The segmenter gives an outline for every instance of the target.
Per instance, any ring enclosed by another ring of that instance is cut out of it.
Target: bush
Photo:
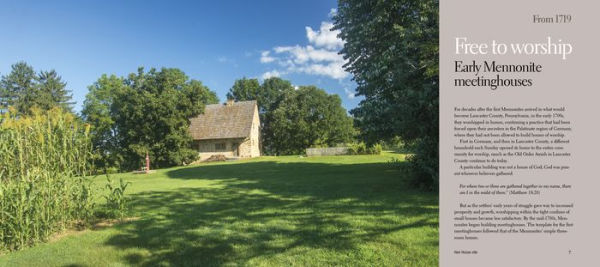
[[[373,145],[367,150],[367,154],[378,155],[380,155],[383,149],[381,144],[377,143]]]
[[[381,144],[375,144],[370,147],[367,148],[366,144],[363,142],[359,142],[361,143],[352,143],[348,145],[348,154],[353,155],[365,155],[369,154],[376,155],[382,154],[381,153],[383,149]]]
[[[421,138],[415,142],[415,154],[407,156],[409,173],[409,177],[412,177],[412,184],[416,187],[430,191],[435,191],[439,190],[439,164],[438,143],[436,139],[430,138]]]
[[[348,153],[351,155],[361,155],[366,153],[366,146],[364,142],[359,142],[361,143],[353,143],[349,144],[349,146]]]

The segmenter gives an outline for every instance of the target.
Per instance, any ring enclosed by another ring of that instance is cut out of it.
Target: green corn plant
[[[109,192],[107,196],[104,196],[106,200],[106,205],[108,209],[107,214],[111,215],[111,217],[115,217],[119,219],[123,219],[127,209],[127,199],[125,195],[125,191],[129,184],[132,184],[129,182],[125,182],[121,177],[117,186],[114,186],[112,181],[109,175],[106,175],[107,181],[106,188]]]
[[[93,202],[93,189],[91,180],[84,177],[80,177],[76,178],[81,180],[77,182],[77,187],[74,187],[72,191],[72,199],[75,204],[74,212],[73,216],[81,219],[81,223],[85,224],[93,219],[94,213],[95,202]]]
[[[53,109],[46,112],[34,111],[32,116],[21,116],[10,109],[7,113],[0,115],[0,250],[17,250],[48,239],[52,234],[83,222],[87,224],[94,219],[94,193],[91,179],[85,177],[89,174],[92,149],[89,134],[89,126],[79,123],[73,115],[60,109]]]

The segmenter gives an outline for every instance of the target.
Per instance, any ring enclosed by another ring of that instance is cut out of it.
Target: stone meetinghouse
[[[203,114],[198,115],[190,120],[190,133],[194,141],[193,146],[199,153],[200,160],[205,160],[213,155],[222,155],[228,158],[247,158],[260,156],[259,140],[260,122],[256,100],[235,102],[229,99],[225,104],[214,104],[206,106]]]

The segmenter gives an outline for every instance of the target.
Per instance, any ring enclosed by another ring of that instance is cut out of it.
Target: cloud
[[[269,57],[270,51],[263,51],[262,53],[261,51],[261,55],[260,62],[263,63],[269,63],[275,61],[275,58],[274,58],[270,56]]]
[[[343,66],[346,62],[342,55],[338,54],[345,42],[336,36],[340,33],[338,30],[332,31],[333,23],[324,20],[318,30],[313,30],[310,26],[305,27],[308,44],[306,45],[277,46],[261,53],[260,62],[264,64],[275,64],[279,65],[278,74],[297,73],[329,77],[335,79],[343,79],[348,77],[349,73],[343,70]],[[262,75],[272,74],[274,70],[268,72]],[[337,11],[332,8],[330,15]]]
[[[264,80],[273,77],[279,77],[283,74],[276,70],[271,70],[273,71],[268,71],[262,74],[261,78]]]
[[[328,16],[331,18],[336,15],[337,15],[337,10],[336,8],[332,8],[329,13]]]
[[[276,54],[289,53],[293,56],[289,59],[292,59],[294,63],[299,64],[305,63],[309,61],[318,62],[328,61],[331,62],[340,61],[344,61],[343,57],[336,51],[315,48],[310,45],[303,47],[296,45],[297,46],[277,47],[273,49]]]
[[[345,43],[341,39],[336,36],[341,32],[338,30],[331,30],[334,25],[330,22],[322,22],[319,30],[315,31],[310,27],[305,27],[306,31],[306,35],[310,43],[311,43],[318,47],[324,47],[328,49],[341,49]]]
[[[314,75],[319,75],[328,76],[335,79],[343,79],[349,76],[349,74],[343,70],[343,62],[328,62],[330,63],[322,64],[317,63],[313,64],[308,64],[300,66],[293,66],[287,69],[296,72]]]
[[[356,97],[355,92],[354,92],[350,90],[346,87],[344,87],[344,91],[346,94],[347,98],[352,99],[354,99]]]

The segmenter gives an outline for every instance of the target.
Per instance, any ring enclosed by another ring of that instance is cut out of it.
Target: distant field
[[[216,266],[227,265],[274,266],[438,266],[438,196],[434,193],[425,193],[408,189],[400,172],[386,163],[393,157],[404,158],[398,154],[385,153],[378,156],[341,156],[302,158],[296,156],[270,157],[222,163],[210,163],[194,166],[163,169],[148,175],[114,174],[113,179],[121,177],[132,182],[127,192],[130,197],[131,215],[135,220],[103,229],[69,233],[53,242],[0,256],[0,266]],[[97,177],[99,186],[105,182],[105,177]]]

